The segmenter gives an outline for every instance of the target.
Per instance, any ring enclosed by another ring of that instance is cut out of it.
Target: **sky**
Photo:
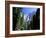
[[[38,8],[24,8],[23,7],[22,12],[25,14],[34,13],[32,12],[36,13],[37,9]]]

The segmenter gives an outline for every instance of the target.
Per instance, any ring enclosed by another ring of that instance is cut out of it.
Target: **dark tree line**
[[[40,9],[37,9],[36,16],[33,16],[33,26],[34,24],[33,29],[40,29]]]
[[[13,30],[22,30],[24,26],[23,25],[24,14],[22,14],[21,12],[22,10],[21,11],[22,8],[17,7],[13,7]],[[21,13],[22,15],[22,16],[21,18]]]

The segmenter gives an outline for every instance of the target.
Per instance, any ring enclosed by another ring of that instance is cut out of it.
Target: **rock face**
[[[35,29],[37,29],[35,30],[40,29],[40,9],[38,8],[36,13],[37,14],[33,16],[33,20],[31,21],[33,21],[33,25],[31,27],[34,31]]]

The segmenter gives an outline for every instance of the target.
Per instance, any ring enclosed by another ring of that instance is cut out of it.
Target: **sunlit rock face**
[[[30,19],[31,22],[31,17],[28,15],[24,15],[24,19],[27,23]]]

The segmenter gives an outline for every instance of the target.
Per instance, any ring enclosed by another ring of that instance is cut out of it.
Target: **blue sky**
[[[25,14],[34,13],[32,12],[36,13],[37,9],[38,8],[24,8],[23,7],[22,12]]]

